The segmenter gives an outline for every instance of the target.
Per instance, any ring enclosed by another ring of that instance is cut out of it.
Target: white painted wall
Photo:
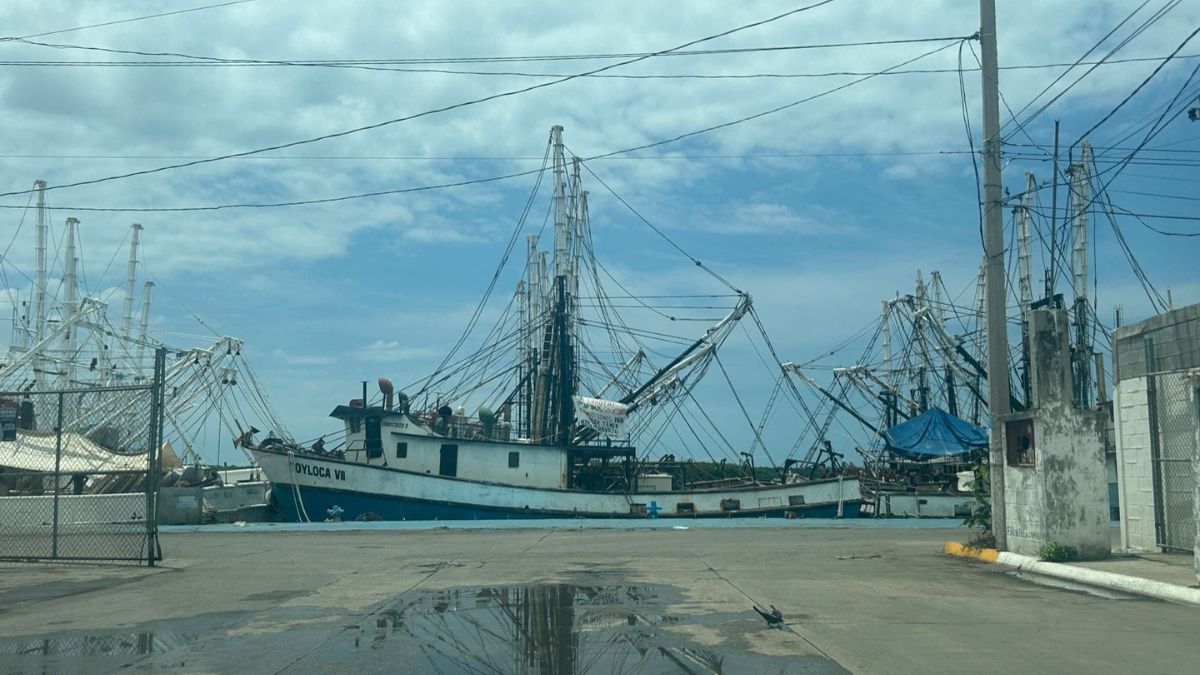
[[[388,466],[438,476],[440,465],[440,450],[443,444],[458,445],[457,477],[472,480],[483,480],[523,485],[550,487],[565,487],[566,453],[559,449],[535,445],[492,443],[431,437],[422,438],[388,432],[384,434],[384,451]],[[408,442],[408,458],[395,458],[397,442]],[[517,452],[519,465],[514,468],[507,466],[510,452]]]
[[[1117,439],[1117,463],[1121,519],[1121,549],[1135,551],[1152,551],[1156,549],[1152,462],[1151,460],[1149,410],[1147,399],[1147,377],[1136,377],[1120,381],[1114,389],[1114,411]]]
[[[559,448],[527,444],[448,438],[435,434],[427,428],[398,414],[386,416],[381,425],[383,453],[381,457],[368,460],[364,451],[365,430],[363,425],[354,433],[350,424],[346,424],[346,460],[376,466],[383,466],[432,475],[439,475],[441,458],[441,446],[458,445],[456,478],[508,483],[517,485],[558,488],[566,487],[567,458],[565,452]],[[518,467],[509,467],[510,452],[518,452]],[[408,443],[406,457],[399,457],[397,444]]]

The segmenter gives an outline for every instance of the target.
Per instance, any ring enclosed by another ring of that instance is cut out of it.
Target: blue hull
[[[271,505],[277,509],[282,519],[289,522],[324,521],[335,506],[341,510],[341,520],[386,520],[393,521],[416,520],[509,520],[558,518],[614,518],[613,513],[591,514],[562,511],[542,511],[519,509],[496,509],[467,504],[418,500],[402,497],[378,495],[301,486],[298,494],[295,486],[283,483],[272,483]],[[706,514],[659,514],[658,518],[715,518],[758,517],[837,518],[837,503],[784,508],[747,510]],[[855,518],[859,516],[861,501],[843,501],[843,518]],[[617,517],[644,519],[649,516],[631,515]],[[307,518],[300,513],[301,505]]]

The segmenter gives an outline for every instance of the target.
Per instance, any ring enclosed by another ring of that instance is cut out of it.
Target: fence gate
[[[1198,418],[1192,394],[1193,383],[1181,373],[1149,375],[1148,401],[1151,435],[1156,540],[1159,547],[1169,551],[1192,552],[1195,544],[1196,526],[1193,504],[1196,480],[1192,462],[1195,451]]]
[[[151,565],[161,559],[155,516],[155,498],[161,465],[162,429],[162,376],[163,352],[156,354],[155,378],[148,383],[129,386],[0,393],[0,560],[138,561]]]

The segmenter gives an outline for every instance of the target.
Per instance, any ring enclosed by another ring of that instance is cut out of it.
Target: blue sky
[[[156,280],[153,334],[170,344],[197,343],[183,335],[237,335],[293,436],[306,440],[335,427],[326,413],[382,374],[402,384],[429,372],[456,338],[487,284],[532,185],[532,178],[312,206],[177,213],[82,212],[67,207],[170,207],[300,200],[477,179],[537,168],[550,125],[563,124],[568,149],[585,157],[661,140],[765,111],[855,80],[855,76],[718,79],[583,78],[539,90],[296,148],[48,193],[55,227],[68,215],[80,217],[87,292],[108,298],[110,321],[119,322],[127,229],[134,220],[145,224],[143,277]],[[782,359],[811,359],[878,316],[880,299],[911,290],[916,271],[941,270],[948,287],[970,305],[980,253],[975,190],[956,72],[881,76],[788,110],[625,157],[589,162],[591,170],[688,252],[751,294]],[[35,177],[59,185],[314,137],[541,82],[549,78],[306,67],[40,67],[0,64],[0,185],[5,193],[28,189]],[[51,44],[266,60],[369,59],[642,52],[665,49],[793,9],[779,2],[609,2],[580,7],[534,3],[258,0],[225,7],[34,38]],[[978,30],[973,2],[868,3],[838,1],[701,46],[735,48],[967,36]],[[881,71],[943,45],[951,46],[908,67],[953,70],[960,50],[951,41],[646,59],[609,74],[648,75],[804,74]],[[721,288],[586,176],[598,254],[621,281],[642,293],[717,293]],[[999,4],[1001,65],[1073,63],[1141,3],[1127,2]],[[1137,213],[1191,216],[1196,195],[1200,125],[1176,114],[1146,152],[1111,185],[1114,202]],[[1024,127],[1040,146],[1053,144],[1053,120],[1061,120],[1064,147],[1104,116],[1159,65],[1155,60],[1101,66]],[[0,6],[4,34],[21,36],[192,7],[190,3],[15,2]],[[1179,306],[1200,300],[1194,269],[1196,239],[1160,236],[1127,217],[1122,231],[1152,281]],[[1108,318],[1119,303],[1131,321],[1153,312],[1106,224],[1096,229],[1097,314]],[[1090,139],[1107,149],[1174,96],[1198,61],[1174,60]],[[1136,37],[1113,58],[1164,57],[1200,25],[1200,6],[1186,0]],[[4,209],[1,243],[16,242],[4,260],[11,297],[27,297],[33,266],[32,232],[20,209]],[[15,61],[170,60],[8,42],[0,43],[4,59]],[[749,344],[729,344],[729,362],[745,380],[745,403],[756,415],[773,385]],[[1001,91],[1012,108],[1021,108],[1066,69],[1003,70]],[[610,61],[438,65],[442,69],[574,74]],[[1046,181],[1052,171],[1035,148],[1009,147],[1004,184],[1018,193],[1027,169]],[[980,145],[979,74],[964,74],[975,145]],[[1095,53],[1100,57],[1166,2],[1151,2]],[[724,408],[716,416],[744,448],[751,437],[736,413]],[[771,441],[790,446],[797,423],[781,418]],[[229,440],[214,431],[200,442],[210,460]],[[1193,221],[1159,219],[1150,224],[1178,231],[1200,230]],[[508,297],[520,269],[509,265],[496,296]],[[1080,67],[1052,88],[1043,102],[1083,74]],[[1031,142],[1011,125],[1004,134],[1013,143]],[[0,198],[1,204],[25,204],[20,195]],[[1200,39],[1179,54],[1200,55]],[[529,221],[540,226],[543,199]],[[1102,162],[1124,155],[1104,148]]]

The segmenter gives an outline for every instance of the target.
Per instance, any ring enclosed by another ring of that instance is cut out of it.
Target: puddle
[[[36,673],[67,673],[87,675],[123,671],[145,658],[155,658],[181,650],[191,643],[211,635],[220,627],[228,625],[235,617],[227,614],[212,614],[185,620],[164,621],[158,624],[144,624],[120,630],[98,631],[62,631],[48,634],[16,637],[0,637],[0,675]]]
[[[826,659],[806,657],[773,657],[729,653],[688,642],[685,636],[664,629],[689,622],[688,617],[664,613],[663,608],[683,600],[675,589],[663,586],[596,586],[569,584],[547,584],[523,586],[463,588],[410,594],[348,631],[322,657],[332,663],[354,663],[369,670],[371,664],[387,662],[390,673],[526,673],[531,674],[636,673],[651,675],[662,673],[845,673],[843,669]]]
[[[8,638],[0,639],[0,656],[65,656],[70,657],[139,656],[166,652],[197,637],[190,634],[139,632],[131,633],[76,635],[53,637]]]

